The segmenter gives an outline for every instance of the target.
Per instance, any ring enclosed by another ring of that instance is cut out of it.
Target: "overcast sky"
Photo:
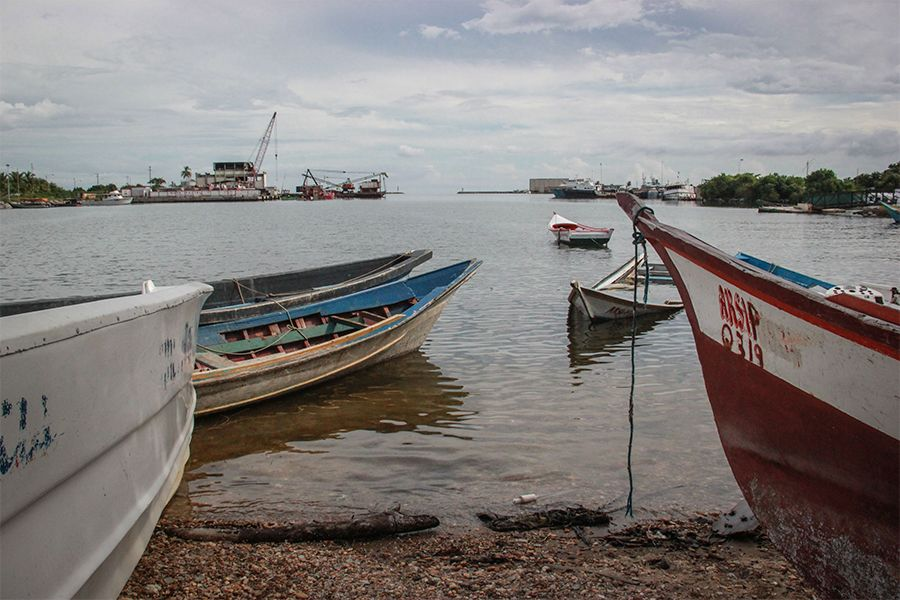
[[[696,182],[726,172],[798,174],[829,167],[840,177],[881,170],[900,159],[900,0],[614,0],[348,1],[84,1],[2,0],[0,6],[0,162],[14,170],[31,170],[67,187],[101,182],[144,183],[149,173],[174,181],[185,165],[197,172],[210,171],[214,161],[250,160],[273,112],[278,111],[277,126],[263,164],[272,182],[293,189],[305,168],[388,172],[388,188],[420,193],[525,188],[532,177],[590,177],[608,183],[640,182],[642,176]]]

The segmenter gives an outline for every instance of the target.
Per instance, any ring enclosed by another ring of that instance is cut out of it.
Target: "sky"
[[[900,160],[900,0],[479,0],[320,1],[4,0],[0,4],[0,166],[16,171],[31,171],[64,187],[147,182],[149,175],[177,181],[185,165],[195,172],[210,172],[214,161],[250,161],[273,113],[278,116],[262,166],[272,185],[293,190],[305,169],[388,173],[387,189],[423,194],[475,190],[527,189],[530,177],[587,177],[616,185],[652,178],[697,183],[724,172],[799,175],[826,167],[842,178],[881,170]]]

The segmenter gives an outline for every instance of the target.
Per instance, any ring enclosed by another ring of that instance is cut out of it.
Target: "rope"
[[[637,322],[637,295],[638,277],[634,276],[633,284],[632,323],[631,342],[631,377],[628,412],[629,424],[629,437],[627,459],[627,466],[629,482],[629,490],[625,515],[633,518],[633,494],[634,488],[632,466],[632,452],[634,436],[634,392],[636,376],[635,361],[636,332]],[[641,207],[634,216],[633,223],[633,231],[632,235],[635,255],[635,264],[637,264],[638,256],[638,246],[641,246],[646,258],[646,241],[642,233],[638,231],[636,224],[638,218],[643,211],[654,212],[648,207]],[[649,279],[649,267],[645,265],[646,275]],[[646,303],[646,288],[649,282],[645,281],[645,305]]]

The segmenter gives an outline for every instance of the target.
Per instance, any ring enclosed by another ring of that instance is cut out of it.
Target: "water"
[[[300,519],[401,505],[405,511],[434,513],[447,525],[472,526],[478,511],[510,512],[517,495],[537,493],[540,502],[622,506],[627,492],[628,397],[631,380],[630,323],[589,327],[568,317],[569,280],[593,283],[632,256],[631,225],[614,201],[564,202],[541,196],[400,196],[378,201],[288,202],[233,204],[142,205],[0,212],[0,300],[137,290],[144,278],[163,284],[297,269],[420,248],[433,248],[434,258],[417,271],[476,256],[485,262],[476,276],[456,293],[420,352],[299,394],[197,422],[185,481],[169,511],[203,518]],[[686,315],[681,312],[665,320],[641,323],[637,338],[633,466],[636,512],[641,515],[727,509],[740,497],[717,437]],[[741,250],[838,283],[896,282],[900,229],[883,220],[829,216],[759,214],[754,211],[651,203],[659,217],[731,253]],[[616,228],[608,250],[557,248],[545,227],[554,210],[575,221]]]

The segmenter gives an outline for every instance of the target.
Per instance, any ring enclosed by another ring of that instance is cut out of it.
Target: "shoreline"
[[[425,532],[358,541],[253,544],[185,541],[162,532],[165,526],[210,526],[212,522],[160,521],[141,560],[119,598],[189,598],[244,597],[285,598],[532,598],[555,599],[584,598],[759,598],[814,599],[813,592],[762,533],[728,539],[718,538],[711,530],[716,514],[702,514],[679,520],[630,521],[622,526],[547,529],[502,533],[483,528],[440,528]]]

